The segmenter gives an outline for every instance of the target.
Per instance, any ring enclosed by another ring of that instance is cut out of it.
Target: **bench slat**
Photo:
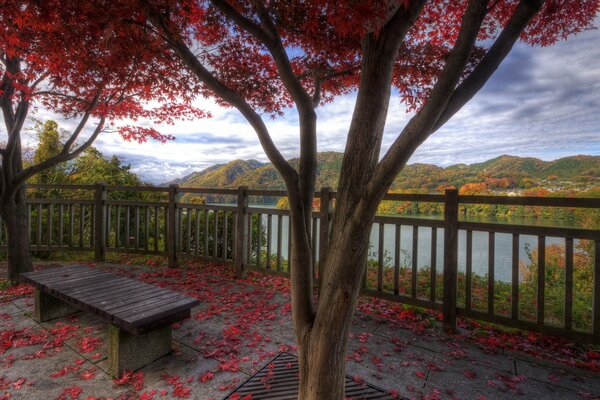
[[[107,289],[100,294],[95,292],[87,292],[77,296],[80,300],[85,301],[92,301],[97,302],[114,300],[126,298],[136,296],[141,293],[145,293],[151,291],[160,291],[160,288],[141,288],[137,285],[132,285],[122,284],[111,289]]]
[[[115,307],[136,303],[148,298],[157,296],[158,295],[166,293],[161,290],[156,290],[156,288],[150,288],[142,290],[133,292],[128,290],[124,292],[118,293],[114,296],[103,297],[101,298],[90,299],[90,302],[96,304],[101,304],[107,308],[117,308]]]
[[[181,300],[181,296],[176,293],[162,293],[142,300],[136,303],[121,306],[107,307],[107,311],[121,318],[142,313],[150,312],[151,314],[158,307],[176,301]]]
[[[190,301],[187,299],[183,299],[176,302],[160,307],[155,308],[152,312],[144,313],[139,313],[135,315],[127,317],[124,321],[128,323],[137,328],[142,327],[146,324],[150,323],[161,318],[166,317],[170,314],[174,312],[182,311],[187,309],[189,312],[190,305]]]
[[[49,276],[43,277],[38,280],[36,276],[36,283],[46,286],[52,286],[58,284],[74,281],[89,277],[94,277],[98,278],[102,275],[95,271],[89,271],[82,270],[74,272],[62,272],[53,276]]]
[[[90,289],[104,283],[109,282],[114,282],[113,278],[109,276],[88,275],[79,277],[77,280],[77,278],[49,283],[43,283],[42,285],[49,288],[66,292],[72,292],[78,290]]]

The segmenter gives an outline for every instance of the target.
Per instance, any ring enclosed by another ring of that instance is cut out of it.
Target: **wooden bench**
[[[80,310],[88,311],[108,322],[108,353],[109,373],[117,378],[126,370],[136,370],[171,352],[171,324],[190,316],[190,309],[200,303],[196,299],[162,288],[100,270],[84,266],[68,266],[21,274],[21,280],[35,286],[35,319],[42,322],[61,317]]]

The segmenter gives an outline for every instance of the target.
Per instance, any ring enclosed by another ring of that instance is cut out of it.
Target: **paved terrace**
[[[230,267],[218,265],[191,265],[177,269],[104,263],[96,266],[187,293],[198,298],[202,303],[192,310],[192,318],[174,326],[174,352],[135,373],[114,381],[106,373],[106,325],[87,314],[80,313],[48,323],[38,324],[32,319],[33,301],[30,288],[24,285],[0,292],[0,399],[221,399],[282,351],[295,352],[286,279],[256,274],[243,281],[235,281]],[[452,337],[441,334],[435,314],[418,312],[400,305],[372,299],[361,299],[359,315],[355,318],[348,359],[348,374],[390,391],[392,397],[414,399],[600,399],[600,373],[600,355],[595,348],[570,344],[536,335],[510,334],[484,328],[472,323],[462,323],[462,334]]]

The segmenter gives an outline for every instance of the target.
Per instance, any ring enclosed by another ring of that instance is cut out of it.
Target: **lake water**
[[[512,278],[512,234],[495,233],[495,279],[510,282]],[[485,275],[488,271],[488,233],[473,231],[472,243],[473,247],[472,258],[472,269],[474,274]],[[431,241],[432,229],[427,227],[418,227],[418,239],[417,262],[418,268],[428,267],[431,263]],[[400,267],[412,268],[412,255],[413,226],[402,226],[400,237]],[[395,262],[394,257],[395,225],[384,225],[384,253],[385,265],[391,267]],[[485,217],[469,217],[468,221],[479,222],[486,222],[511,224],[540,225],[540,221],[533,219],[516,219]],[[536,249],[538,245],[537,236],[520,235],[519,252],[519,260],[528,264],[527,249]],[[369,259],[378,260],[379,236],[379,224],[375,223],[372,229],[370,238],[371,246],[369,253]],[[459,230],[459,247],[458,262],[460,271],[465,271],[466,259],[466,231]],[[440,272],[443,267],[443,245],[444,229],[437,228],[437,267]],[[287,258],[289,217],[284,216],[282,222],[282,257]],[[277,248],[277,219],[275,216],[272,220],[272,228],[271,247],[273,254]],[[545,245],[558,244],[564,245],[564,239],[547,237]],[[562,221],[544,221],[544,225],[557,226],[569,226],[568,222]],[[265,229],[267,224],[267,215],[262,215],[262,222]],[[410,216],[426,219],[437,218],[428,216]],[[271,208],[270,206],[256,205],[263,208]]]

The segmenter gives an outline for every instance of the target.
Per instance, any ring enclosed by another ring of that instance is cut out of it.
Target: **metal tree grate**
[[[296,400],[298,397],[298,363],[297,356],[284,352],[278,355],[269,363],[231,393],[225,399],[237,398],[238,394],[240,399],[250,394],[252,395],[252,400]],[[346,374],[346,398],[350,398],[354,400],[392,400],[393,398],[384,390],[364,382],[356,381]]]

